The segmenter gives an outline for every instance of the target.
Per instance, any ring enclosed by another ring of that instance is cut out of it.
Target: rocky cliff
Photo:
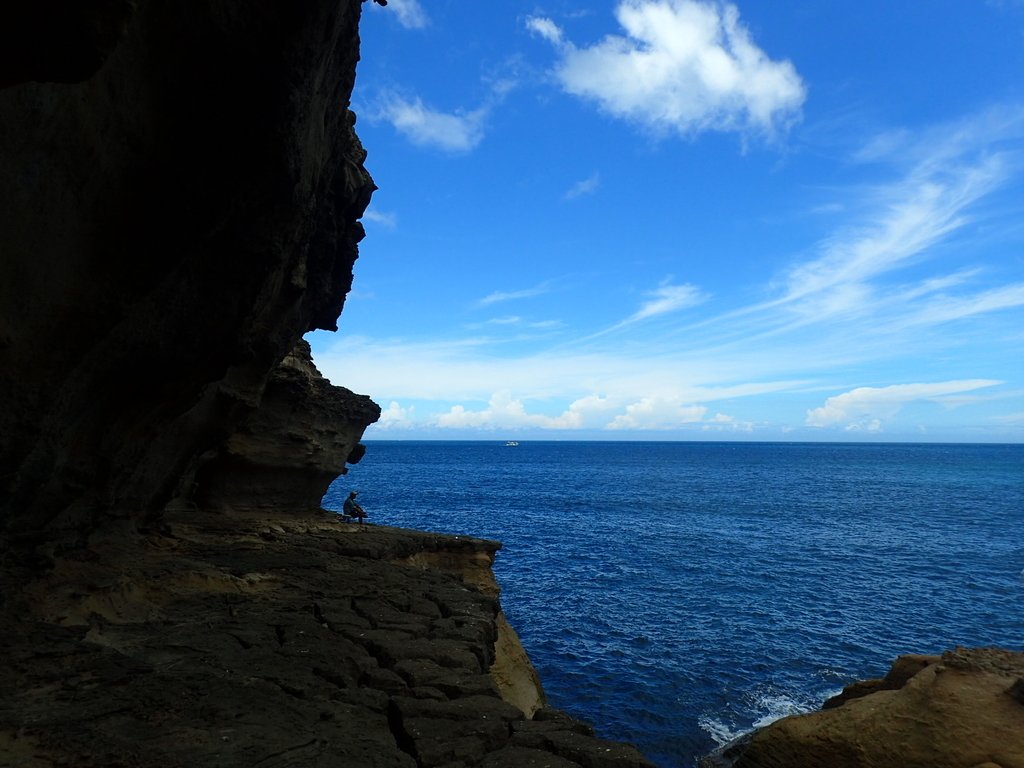
[[[374,189],[348,107],[357,61],[360,0],[15,0],[0,7],[0,586],[0,765],[159,768],[174,766],[452,766],[648,767],[635,748],[596,739],[589,727],[545,706],[541,684],[500,608],[491,566],[498,543],[347,524],[318,507],[328,483],[364,453],[358,439],[380,413],[375,403],[321,378],[301,337],[312,328],[333,329],[351,283],[363,212]]]
[[[321,376],[313,363],[308,343],[301,341],[270,374],[258,408],[246,416],[227,440],[201,464],[190,497],[205,509],[251,509],[307,511],[320,509],[320,503],[330,484],[339,474],[347,472],[346,464],[359,462],[364,450],[359,441],[366,426],[380,418],[380,409],[370,398],[333,385]]]
[[[358,221],[374,189],[348,108],[358,54],[359,2],[283,1],[254,4],[228,0],[13,0],[0,13],[0,28],[7,43],[0,65],[0,172],[4,202],[0,210],[0,454],[0,529],[17,554],[27,552],[24,542],[73,544],[106,519],[156,516],[171,497],[190,493],[198,467],[259,404],[271,372],[311,328],[333,329],[347,292],[363,231]]]

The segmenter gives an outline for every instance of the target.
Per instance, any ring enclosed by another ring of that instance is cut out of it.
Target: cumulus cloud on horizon
[[[912,402],[922,400],[941,402],[943,397],[959,393],[997,385],[1003,382],[987,379],[974,379],[931,383],[917,383],[892,385],[884,387],[859,387],[839,395],[827,398],[823,406],[808,411],[805,424],[814,427],[827,427],[842,426],[849,431],[865,430],[874,432],[881,429],[883,421],[896,415],[903,407]]]
[[[675,429],[683,425],[701,422],[708,410],[705,406],[682,402],[679,398],[645,397],[639,401],[626,406],[623,413],[616,416],[605,428],[612,430],[633,430],[637,429],[656,430],[664,430]]]
[[[661,431],[702,424],[708,409],[704,406],[685,402],[679,396],[652,396],[630,403],[599,395],[589,395],[575,400],[562,413],[551,415],[528,411],[522,399],[515,397],[507,389],[493,393],[484,408],[473,410],[460,404],[437,416],[433,426],[456,429],[473,428],[500,429],[529,428],[551,430],[572,430],[585,428],[610,431],[651,430]],[[708,424],[719,427],[727,423],[731,426],[735,420],[718,413]]]
[[[578,47],[566,38],[564,31],[550,17],[532,16],[526,20],[527,29],[555,46],[560,57],[553,73],[565,92],[593,102],[609,114],[638,123],[658,133],[674,133],[685,136],[709,130],[776,135],[798,119],[807,91],[794,65],[788,60],[773,60],[755,44],[734,5],[690,0],[622,0],[616,8],[616,17],[625,35],[609,35],[590,47]]]

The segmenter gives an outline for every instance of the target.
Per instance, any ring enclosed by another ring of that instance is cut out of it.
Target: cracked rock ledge
[[[300,516],[169,511],[162,529],[135,539],[115,534],[94,537],[0,607],[0,765],[39,766],[353,766],[406,768],[436,766],[609,768],[652,765],[633,747],[596,738],[589,726],[546,706],[541,686],[514,632],[503,618],[491,569],[499,542],[342,522],[332,513]]]

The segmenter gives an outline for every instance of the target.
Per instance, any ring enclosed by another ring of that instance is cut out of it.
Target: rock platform
[[[161,529],[132,537],[116,531],[94,535],[78,550],[55,553],[44,574],[11,573],[19,586],[0,608],[0,765],[117,768],[343,766],[350,768],[468,767],[635,768],[651,765],[633,747],[596,738],[589,726],[545,706],[542,689],[514,633],[504,620],[490,567],[500,543],[343,522],[336,515],[215,514],[181,510],[167,513]]]

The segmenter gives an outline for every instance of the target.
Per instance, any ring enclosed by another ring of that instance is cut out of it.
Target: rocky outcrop
[[[360,0],[243,2],[232,0],[42,0],[13,0],[0,15],[3,46],[0,99],[0,243],[0,521],[0,547],[20,556],[36,547],[72,547],[107,520],[157,515],[169,498],[188,492],[201,458],[219,447],[260,401],[270,373],[311,328],[333,329],[351,282],[362,213],[373,189],[348,108],[358,55]]]
[[[884,679],[855,684],[830,702],[827,709],[812,714],[788,717],[763,728],[704,763],[708,766],[733,766],[737,768],[988,768],[1024,768],[1024,702],[1020,692],[1024,687],[1024,653],[990,649],[959,649],[936,656],[901,656]]]
[[[490,567],[497,543],[348,525],[318,507],[329,481],[361,456],[360,435],[380,412],[370,400],[324,381],[300,338],[313,328],[333,329],[352,281],[363,212],[374,189],[348,107],[358,58],[359,0],[12,0],[0,12],[0,595],[0,765],[124,768],[337,766],[374,768],[550,766],[604,768],[649,765],[632,747],[595,739],[588,727],[546,707],[537,676],[503,616]]]
[[[329,485],[338,475],[347,472],[346,463],[357,463],[365,450],[359,442],[365,428],[379,418],[380,409],[370,398],[333,385],[321,376],[312,361],[309,344],[302,340],[271,373],[258,409],[248,415],[218,451],[200,467],[192,497],[205,509],[247,509],[288,510],[299,514],[318,509]]]
[[[532,720],[505,699],[493,669],[502,664],[497,596],[474,584],[500,545],[495,542],[344,523],[328,512],[304,517],[178,512],[167,513],[165,530],[131,543],[123,537],[97,537],[74,559],[66,559],[0,607],[0,764],[38,768],[55,765],[147,768],[204,765],[249,768],[253,765],[424,768],[432,766],[643,768],[650,766],[632,747],[597,739],[587,726],[551,709],[540,709]]]

